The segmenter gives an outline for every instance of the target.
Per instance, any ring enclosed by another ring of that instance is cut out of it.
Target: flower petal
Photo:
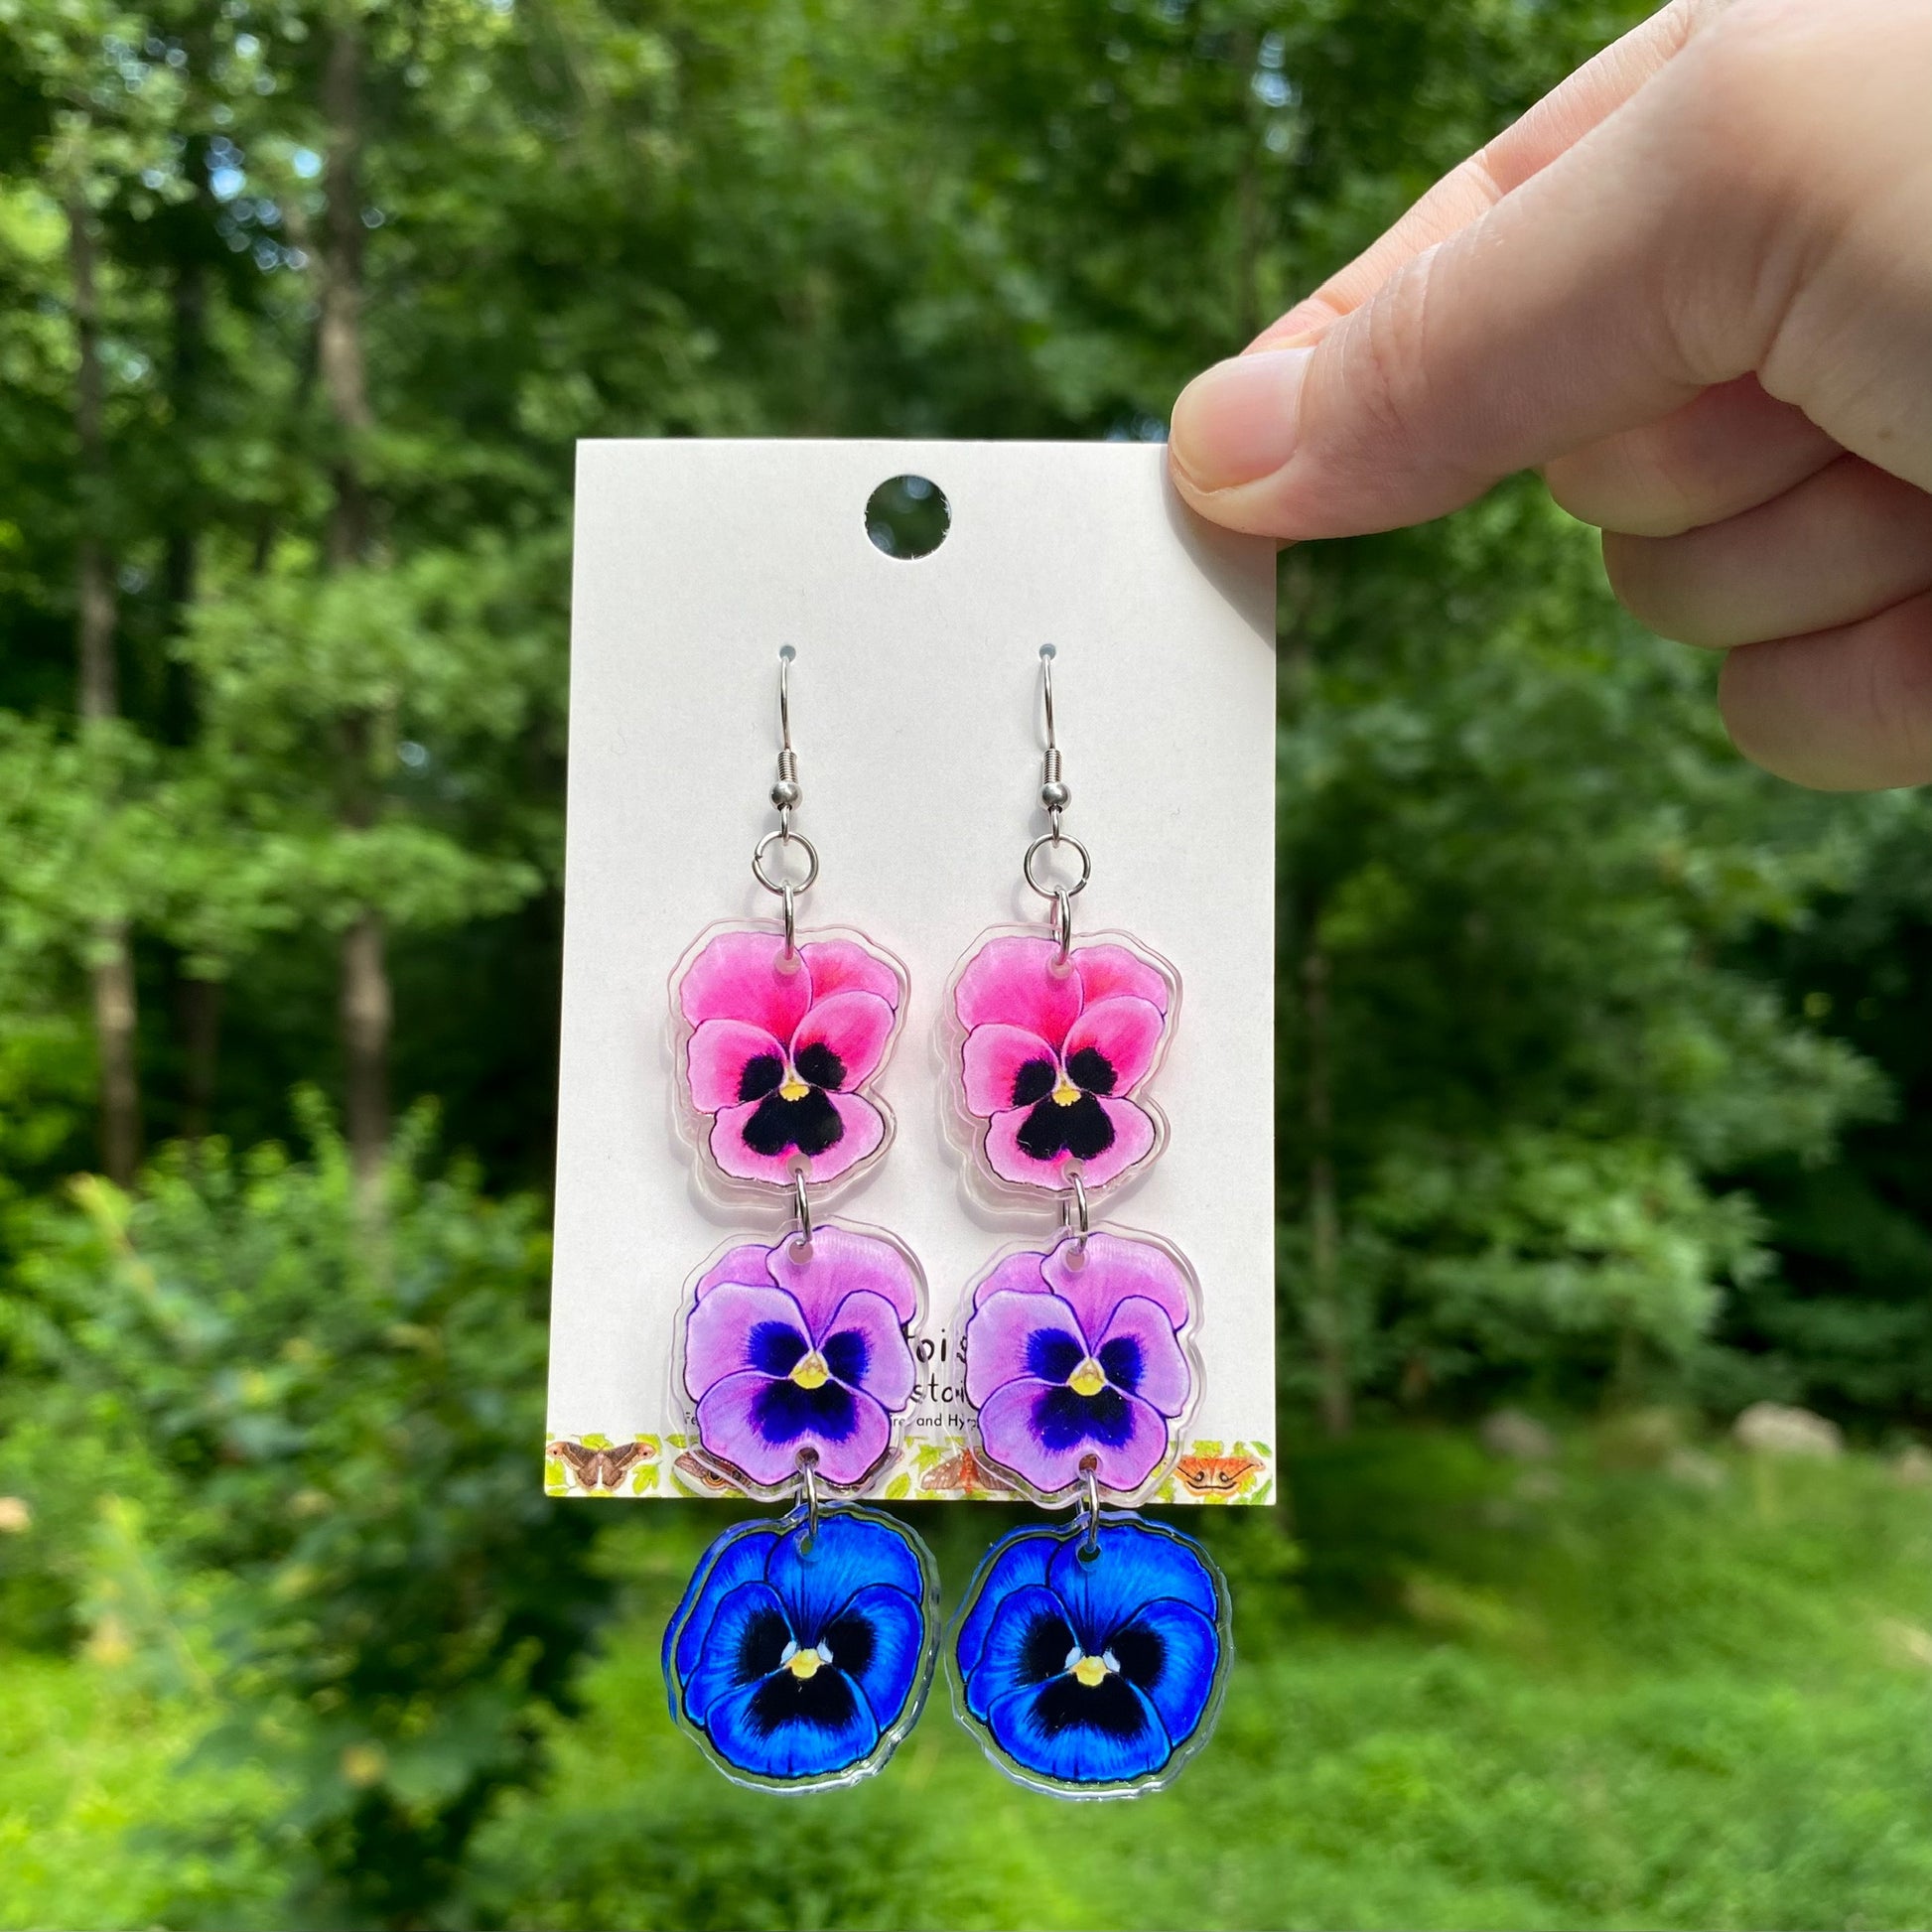
[[[669,1685],[673,1663],[678,1681],[689,1680],[719,1604],[743,1583],[763,1580],[766,1562],[780,1535],[771,1524],[739,1525],[719,1536],[701,1558],[683,1598],[667,1625],[665,1643],[666,1678]]]
[[[891,1728],[899,1716],[921,1672],[926,1652],[927,1624],[921,1602],[892,1585],[878,1584],[856,1592],[826,1624],[819,1637],[834,1666],[854,1684],[866,1702],[881,1731]]]
[[[1194,1391],[1192,1370],[1166,1312],[1148,1298],[1134,1296],[1121,1303],[1094,1352],[1111,1384],[1146,1401],[1167,1418],[1178,1417]]]
[[[883,1407],[871,1397],[831,1380],[809,1391],[784,1378],[750,1370],[723,1378],[706,1391],[696,1407],[699,1436],[706,1451],[733,1465],[759,1486],[780,1485],[796,1473],[800,1452],[809,1449],[817,1453],[820,1474],[829,1482],[846,1487],[861,1481],[890,1444],[890,1422]]]
[[[700,1112],[711,1113],[761,1097],[778,1086],[785,1074],[785,1046],[761,1028],[739,1020],[706,1020],[695,1029],[686,1048],[686,1069],[691,1102]]]
[[[1088,1005],[1066,1035],[1062,1050],[1069,1077],[1083,1089],[1098,1094],[1125,1096],[1148,1074],[1166,1027],[1162,1011],[1147,1000],[1121,996]]]
[[[1082,984],[1084,1004],[1087,1008],[1117,997],[1131,997],[1147,1001],[1165,1015],[1173,1005],[1173,986],[1167,976],[1122,946],[1107,944],[1098,944],[1074,948],[1072,962]]]
[[[1026,1293],[1049,1295],[1053,1292],[1045,1282],[1040,1269],[1044,1256],[1029,1250],[1006,1257],[975,1287],[973,1300],[976,1307],[1000,1293]]]
[[[712,1705],[778,1669],[782,1650],[795,1636],[778,1595],[762,1581],[747,1581],[722,1597],[693,1651],[693,1668],[684,1682],[685,1715],[702,1724]]]
[[[1125,1675],[1154,1705],[1172,1741],[1179,1744],[1199,1725],[1208,1706],[1223,1651],[1223,1640],[1213,1621],[1189,1604],[1169,1596],[1146,1603],[1131,1621],[1114,1632],[1108,1647]]]
[[[1172,1443],[1166,1421],[1147,1403],[1109,1388],[1090,1398],[1044,1380],[1012,1380],[993,1391],[979,1409],[979,1433],[988,1456],[1041,1492],[1056,1493],[1079,1481],[1084,1458],[1096,1457],[1098,1481],[1109,1490],[1123,1493],[1140,1487],[1169,1451]]]
[[[1127,1299],[1140,1296],[1157,1304],[1176,1330],[1184,1326],[1192,1316],[1188,1278],[1178,1262],[1166,1248],[1156,1243],[1100,1231],[1090,1233],[1083,1248],[1075,1238],[1064,1239],[1042,1260],[1041,1273],[1049,1287],[1077,1310],[1088,1332],[1104,1334],[1116,1309]]]
[[[968,1587],[967,1600],[970,1605],[955,1634],[955,1653],[962,1679],[969,1677],[979,1663],[988,1630],[1004,1599],[1015,1590],[1043,1584],[1060,1539],[1054,1531],[1024,1529],[1011,1533],[986,1555]]]
[[[1049,1566],[1049,1586],[1066,1605],[1079,1638],[1091,1648],[1104,1649],[1116,1631],[1124,1628],[1151,1602],[1170,1597],[1189,1605],[1212,1623],[1219,1614],[1219,1595],[1207,1565],[1189,1539],[1134,1521],[1103,1521],[1099,1530],[1099,1558],[1084,1562],[1078,1556],[1078,1539],[1060,1544]]]
[[[1067,1171],[1075,1165],[1089,1189],[1106,1184],[1149,1154],[1156,1139],[1152,1120],[1137,1103],[1084,1095],[1073,1105],[1062,1109],[1050,1101],[1030,1109],[1015,1109],[992,1118],[983,1144],[990,1167],[1003,1179],[1057,1191],[1068,1187]],[[1074,1136],[1082,1151],[1094,1145],[1085,1135],[1097,1119],[1111,1138],[1097,1153],[1077,1153],[1066,1146],[1064,1134],[1041,1133],[1059,1126],[1062,1120],[1080,1131]]]
[[[772,1249],[768,1243],[743,1243],[732,1248],[708,1269],[698,1282],[694,1291],[694,1298],[701,1300],[720,1284],[731,1283],[758,1286],[770,1286],[772,1279],[768,1265]]]
[[[901,1248],[892,1241],[834,1223],[821,1223],[814,1229],[809,1258],[801,1258],[793,1241],[784,1241],[771,1251],[770,1277],[796,1298],[814,1334],[824,1332],[824,1321],[849,1294],[865,1291],[885,1297],[902,1323],[915,1320],[920,1307],[919,1273]]]
[[[1052,938],[1005,934],[988,939],[967,963],[954,988],[954,1010],[961,1025],[969,1031],[993,1023],[1025,1029],[1056,1046],[1081,1011],[1084,998],[1078,974],[1070,970],[1053,971],[1059,952]]]
[[[790,971],[783,970],[784,941],[781,933],[761,931],[722,932],[707,943],[682,976],[678,989],[679,1007],[685,1019],[695,1027],[709,1020],[729,1020],[750,1023],[781,1041],[788,1040],[813,1000],[813,981],[809,969],[794,962]]]
[[[817,1643],[832,1619],[863,1590],[882,1585],[891,1586],[921,1605],[927,1596],[924,1571],[905,1533],[880,1519],[841,1511],[826,1514],[806,1549],[806,1525],[799,1525],[781,1537],[766,1566],[767,1578],[784,1601],[801,1643]]]
[[[807,1101],[785,1103],[811,1112],[797,1116],[801,1131],[822,1125],[827,1108],[836,1123],[836,1136],[823,1145],[824,1135],[809,1131],[810,1151],[774,1140],[769,1131],[777,1095],[727,1109],[717,1116],[710,1139],[711,1152],[720,1169],[730,1176],[789,1187],[794,1167],[801,1168],[809,1180],[821,1182],[838,1176],[877,1150],[884,1138],[884,1120],[876,1107],[860,1096],[811,1090]]]
[[[997,1389],[1024,1378],[1063,1382],[1089,1353],[1089,1345],[1073,1309],[1056,1297],[1007,1292],[978,1303],[965,1327],[962,1338],[967,1362],[967,1394],[974,1406],[982,1408]]]
[[[716,1751],[736,1768],[770,1779],[800,1779],[835,1776],[868,1758],[878,1743],[879,1730],[866,1701],[849,1679],[837,1669],[822,1668],[811,1679],[801,1679],[784,1669],[712,1705],[707,1730]]]
[[[884,957],[852,941],[820,940],[803,942],[799,948],[809,970],[814,1001],[822,1001],[847,992],[863,992],[881,999],[896,1012],[904,1003],[904,983],[900,972]]]
[[[686,1391],[695,1402],[727,1376],[752,1369],[767,1376],[783,1376],[812,1346],[805,1318],[794,1298],[773,1286],[756,1287],[724,1283],[692,1308],[685,1324],[683,1373]]]
[[[1125,1783],[1159,1770],[1172,1754],[1170,1741],[1152,1703],[1122,1676],[1110,1674],[1090,1688],[1067,1673],[1038,1688],[1012,1692],[990,1708],[987,1726],[1002,1750],[1019,1765],[1038,1776],[1073,1785],[1100,1786]]]
[[[872,993],[854,991],[815,1001],[791,1037],[791,1058],[801,1077],[817,1086],[847,1093],[860,1087],[877,1072],[894,1026],[894,1008]]]
[[[975,1028],[965,1038],[961,1060],[965,1103],[970,1112],[984,1119],[1017,1106],[1030,1106],[1050,1092],[1060,1072],[1058,1054],[1037,1034],[1019,1026],[991,1023]]]
[[[897,1310],[882,1296],[867,1289],[847,1296],[825,1323],[817,1344],[833,1377],[849,1387],[864,1391],[890,1411],[897,1412],[907,1405],[917,1375],[911,1349]]]
[[[964,1681],[968,1711],[984,1720],[991,1706],[1020,1689],[1036,1688],[1063,1673],[1075,1639],[1064,1608],[1048,1588],[1034,1587],[1015,1589],[1000,1602],[986,1627],[982,1650]]]

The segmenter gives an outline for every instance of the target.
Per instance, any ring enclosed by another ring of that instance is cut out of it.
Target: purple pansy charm
[[[789,1493],[804,1459],[813,1461],[819,1480],[839,1489],[863,1485],[892,1452],[896,1418],[909,1403],[915,1370],[906,1330],[921,1316],[925,1287],[917,1264],[903,1247],[884,1234],[821,1222],[807,1243],[790,1234],[775,1243],[736,1244],[708,1266],[694,1285],[682,1324],[680,1378],[703,1455],[748,1490]]]
[[[1197,1391],[1196,1366],[1185,1338],[1194,1320],[1196,1293],[1191,1271],[1173,1249],[1152,1237],[1098,1231],[1068,1236],[1048,1251],[1008,1254],[976,1285],[964,1337],[968,1390],[986,1458],[1044,1498],[1066,1493],[1090,1467],[1100,1488],[1116,1499],[1138,1499],[1164,1475],[1177,1450],[1179,1430]]]

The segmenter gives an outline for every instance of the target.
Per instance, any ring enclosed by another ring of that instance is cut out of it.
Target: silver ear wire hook
[[[1060,834],[1061,815],[1070,801],[1070,788],[1063,782],[1061,753],[1057,743],[1052,668],[1057,647],[1048,642],[1040,647],[1045,742],[1042,757],[1040,802],[1048,817],[1056,844]]]
[[[759,885],[782,900],[785,961],[795,959],[796,898],[814,885],[819,873],[819,857],[811,840],[791,827],[791,815],[802,801],[797,757],[791,739],[789,671],[796,654],[793,646],[785,643],[778,652],[779,751],[777,757],[777,775],[768,794],[778,818],[778,827],[759,840],[753,857],[753,872]],[[795,845],[803,854],[806,869],[801,880],[774,876],[767,862],[773,848],[787,850]]]
[[[1038,797],[1051,829],[1033,840],[1026,851],[1022,870],[1030,889],[1053,903],[1052,921],[1057,949],[1057,970],[1064,970],[1070,953],[1072,924],[1071,900],[1085,889],[1091,876],[1091,856],[1082,842],[1062,830],[1062,814],[1070,802],[1070,788],[1062,778],[1062,755],[1057,741],[1052,669],[1057,647],[1047,642],[1039,647],[1045,741]],[[1056,852],[1064,845],[1079,859],[1079,875],[1071,886],[1042,880],[1037,869],[1040,856],[1049,850]]]

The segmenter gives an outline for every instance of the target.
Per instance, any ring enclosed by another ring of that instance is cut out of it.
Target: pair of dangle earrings
[[[1047,645],[1040,653],[1046,741],[1039,797],[1049,825],[1025,851],[1024,878],[1052,908],[1044,925],[987,931],[953,974],[944,1007],[949,1131],[977,1202],[1004,1213],[1025,1202],[1050,1216],[1049,1232],[999,1254],[965,1292],[959,1336],[979,1459],[1007,1485],[1075,1520],[1010,1533],[979,1564],[950,1632],[955,1712],[1001,1769],[1024,1784],[1067,1798],[1130,1796],[1166,1785],[1208,1735],[1230,1657],[1228,1590],[1197,1543],[1134,1513],[1171,1472],[1200,1390],[1198,1284],[1179,1251],[1154,1235],[1093,1223],[1094,1201],[1143,1173],[1166,1146],[1167,1122],[1146,1093],[1173,1032],[1180,990],[1172,966],[1121,934],[1075,940],[1071,904],[1091,877],[1089,851],[1061,825],[1066,806]],[[920,1715],[939,1651],[937,1569],[920,1538],[859,1502],[891,1473],[916,1379],[913,1345],[928,1307],[923,1273],[909,1247],[884,1230],[817,1217],[813,1202],[849,1185],[890,1150],[895,1122],[874,1086],[902,1027],[908,977],[895,957],[854,930],[797,931],[797,900],[818,881],[818,851],[791,822],[802,796],[790,738],[789,645],[780,651],[777,825],[755,850],[754,876],[782,905],[776,922],[711,927],[680,963],[671,985],[680,1127],[710,1193],[780,1204],[788,1219],[775,1236],[729,1243],[694,1276],[679,1315],[672,1380],[699,1461],[738,1489],[793,1505],[783,1517],[728,1530],[704,1555],[667,1628],[662,1659],[673,1718],[734,1781],[787,1792],[855,1782],[881,1768]],[[1065,854],[1078,863],[1071,884],[1051,883],[1041,866]]]

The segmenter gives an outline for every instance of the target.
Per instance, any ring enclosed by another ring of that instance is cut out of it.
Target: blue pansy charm
[[[1161,1787],[1173,1778],[1210,1732],[1231,1651],[1228,1591],[1218,1570],[1192,1540],[1125,1513],[1107,1512],[1067,1530],[1021,1530],[993,1547],[973,1580],[953,1639],[958,1714],[1000,1767],[1023,1784],[1067,1797],[1130,1796]]]
[[[851,1783],[880,1769],[919,1716],[931,1678],[936,1644],[936,1575],[931,1557],[917,1538],[889,1518],[862,1509],[838,1507],[818,1517],[803,1509],[781,1521],[740,1525],[709,1548],[666,1630],[662,1660],[672,1716],[734,1781],[771,1789],[798,1790]]]

